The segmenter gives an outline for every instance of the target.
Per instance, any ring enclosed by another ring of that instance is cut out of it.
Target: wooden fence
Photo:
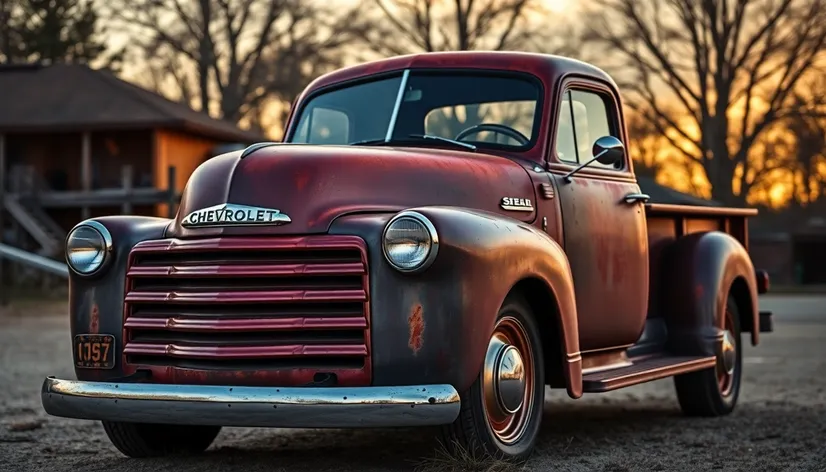
[[[120,214],[132,214],[135,206],[166,204],[168,216],[174,218],[181,195],[173,186],[176,179],[176,168],[171,166],[167,169],[170,186],[166,189],[133,187],[133,170],[131,166],[123,166],[121,174],[121,188],[108,188],[84,191],[54,191],[40,184],[36,175],[30,175],[31,182],[21,182],[20,177],[16,176],[13,190],[7,185],[9,180],[4,172],[3,158],[0,154],[0,244],[7,243],[4,239],[10,226],[16,244],[4,246],[8,251],[0,252],[0,306],[8,301],[10,294],[22,286],[32,285],[47,290],[56,284],[65,284],[65,277],[43,258],[47,257],[62,264],[65,229],[57,233],[55,224],[46,213],[47,209],[80,208],[84,218],[88,217],[90,208],[120,206]]]

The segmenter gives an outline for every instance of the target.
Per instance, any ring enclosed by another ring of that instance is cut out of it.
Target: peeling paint
[[[99,309],[97,303],[93,303],[92,308],[90,313],[89,332],[91,334],[99,334]]]
[[[415,355],[421,349],[423,342],[423,333],[425,326],[423,315],[423,309],[420,304],[416,304],[408,318],[409,331],[410,335],[408,345]]]

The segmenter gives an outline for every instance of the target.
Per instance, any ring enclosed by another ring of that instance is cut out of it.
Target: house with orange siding
[[[180,192],[196,167],[215,153],[218,148],[233,144],[241,147],[264,139],[262,135],[241,129],[231,123],[213,118],[120,79],[107,71],[95,70],[83,65],[56,65],[12,64],[0,66],[0,165],[6,178],[0,185],[6,192],[27,191],[22,187],[35,185],[46,191],[87,191],[124,187],[125,178],[131,188],[168,189],[169,167],[175,167],[173,187]],[[50,208],[47,213],[66,229],[85,217],[121,213],[121,206],[114,205],[77,208]],[[150,205],[133,206],[133,214],[167,215],[166,204]],[[32,174],[37,182],[31,182]]]

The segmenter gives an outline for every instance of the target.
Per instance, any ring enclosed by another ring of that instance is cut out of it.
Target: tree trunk
[[[734,194],[733,184],[736,167],[736,163],[732,161],[726,150],[718,154],[714,153],[713,159],[706,167],[706,171],[707,177],[711,186],[711,199],[727,206],[743,206],[745,203],[745,192],[741,191],[739,195]]]
[[[209,114],[209,74],[212,57],[212,48],[210,32],[209,30],[211,19],[211,7],[210,0],[200,0],[200,7],[202,19],[201,24],[202,28],[199,48],[198,75],[200,93],[201,111],[205,113]]]
[[[741,206],[745,199],[741,190],[741,195],[734,195],[733,183],[737,162],[730,153],[728,148],[727,139],[730,124],[726,112],[725,104],[719,100],[715,106],[715,116],[709,116],[703,124],[703,142],[707,147],[710,160],[706,160],[703,167],[711,187],[711,199],[727,206]]]

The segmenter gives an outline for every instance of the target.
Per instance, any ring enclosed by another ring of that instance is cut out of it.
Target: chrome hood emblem
[[[290,217],[276,209],[248,206],[227,203],[193,211],[182,220],[182,226],[189,228],[232,226],[269,226],[286,224],[291,222]]]

